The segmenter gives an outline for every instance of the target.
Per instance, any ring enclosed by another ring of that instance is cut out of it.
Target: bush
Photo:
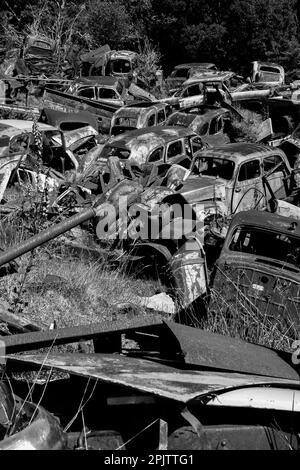
[[[243,116],[243,120],[238,119],[238,117],[233,117],[231,124],[231,129],[230,136],[232,141],[236,141],[257,142],[261,131],[261,126],[263,122],[262,116],[258,114],[245,109],[238,109],[239,113]]]

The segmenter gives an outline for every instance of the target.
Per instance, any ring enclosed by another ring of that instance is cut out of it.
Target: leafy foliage
[[[203,61],[216,62],[221,68],[231,68],[243,70],[251,60],[267,60],[279,62],[291,70],[299,68],[300,52],[299,34],[300,0],[209,0],[122,0],[49,0],[45,2],[29,0],[0,0],[2,15],[0,21],[1,41],[3,47],[18,46],[24,32],[34,29],[52,36],[64,50],[71,45],[88,49],[108,43],[114,49],[129,48],[138,51],[148,40],[161,51],[163,65],[170,68],[176,63],[187,61]]]

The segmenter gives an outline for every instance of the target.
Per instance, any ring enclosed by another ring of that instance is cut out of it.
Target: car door
[[[146,126],[147,127],[152,127],[156,125],[156,115],[154,110],[148,117],[147,119]]]
[[[286,196],[283,180],[289,174],[282,156],[278,155],[272,155],[264,158],[263,161],[263,172],[267,179],[271,189],[275,195],[278,199]]]
[[[166,121],[166,114],[164,109],[162,109],[158,111],[157,116],[157,125],[164,125]]]
[[[226,144],[230,142],[230,140],[227,134],[224,134],[224,123],[223,116],[216,116],[210,122],[208,135],[205,136],[205,142],[212,146],[220,146]]]
[[[88,99],[95,100],[97,99],[95,87],[82,87],[84,88],[80,88],[77,93],[77,96],[80,97]]]
[[[233,187],[231,210],[232,213],[258,208],[266,204],[266,203],[262,181],[262,173],[261,164],[259,159],[253,159],[240,164],[236,176],[235,183]]]
[[[153,151],[151,153],[148,158],[148,163],[163,163],[164,149],[163,147],[158,147],[160,148],[157,148]]]
[[[180,159],[186,154],[182,140],[178,140],[168,143],[166,151],[166,163],[173,163]]]
[[[181,97],[179,100],[179,105],[181,108],[184,107],[188,107],[196,105],[199,105],[203,103],[204,96],[203,95],[203,87],[202,83],[195,83],[197,84],[192,84],[188,86],[186,86],[182,92]]]
[[[98,98],[100,101],[104,101],[109,104],[117,104],[123,107],[124,103],[124,102],[119,94],[115,89],[106,87],[100,87],[99,85],[98,90]]]

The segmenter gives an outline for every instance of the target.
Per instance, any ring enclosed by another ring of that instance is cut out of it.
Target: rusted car
[[[95,50],[82,55],[80,58],[81,64],[81,77],[104,76],[109,76],[121,78],[125,78],[134,72],[137,57],[137,53],[127,50],[121,50],[119,51],[111,50],[109,46],[105,45]]]
[[[250,78],[251,82],[258,85],[258,86],[263,85],[267,85],[272,87],[284,85],[285,81],[285,72],[283,67],[275,63],[263,62],[257,61],[253,61],[251,64],[252,69]]]
[[[39,118],[39,122],[51,125],[63,131],[67,131],[74,130],[88,126],[93,127],[97,131],[98,127],[98,123],[96,117],[90,113],[86,112],[71,113],[67,113],[53,109],[44,107],[40,114]]]
[[[98,160],[105,165],[106,161],[109,156],[116,156],[123,160],[128,160],[137,164],[135,165],[142,165],[146,163],[176,163],[181,162],[181,164],[189,166],[193,155],[197,151],[203,148],[203,144],[201,138],[191,130],[183,128],[177,127],[154,126],[149,128],[135,130],[129,133],[111,138],[104,146]]]
[[[213,287],[220,295],[228,306],[239,302],[240,306],[244,305],[244,309],[261,315],[265,322],[274,320],[291,338],[294,334],[298,340],[300,321],[300,238],[299,220],[291,217],[285,217],[275,214],[257,211],[241,212],[234,217],[230,226],[220,257],[217,262],[212,281]]]
[[[170,110],[169,106],[164,103],[151,103],[143,102],[139,103],[137,102],[120,108],[113,116],[111,124],[110,136],[115,136],[132,130],[161,125],[164,125]]]
[[[97,77],[83,80],[72,85],[66,92],[74,94],[76,96],[86,98],[91,100],[108,102],[106,103],[110,104],[115,104],[121,106],[125,104],[126,91],[124,86],[122,82],[118,78],[112,77]]]
[[[177,65],[166,80],[166,82],[170,90],[174,90],[181,86],[195,71],[217,71],[217,66],[213,63],[201,63],[195,62],[197,63],[186,63]]]
[[[270,96],[272,92],[271,88],[266,85],[260,89],[243,82],[242,77],[230,71],[218,72],[205,72],[197,73],[183,83],[182,87],[174,93],[172,97],[164,100],[178,108],[183,108],[205,104],[211,105],[217,103],[221,104],[225,103],[230,105],[235,104],[240,104],[246,107],[251,106],[252,101],[260,102]]]
[[[180,176],[173,186],[173,194],[170,196],[169,184],[167,179],[165,186],[160,188],[160,204],[172,206],[179,204],[183,207],[191,206],[198,222],[197,229],[200,233],[213,226],[222,238],[228,227],[228,219],[238,212],[253,209],[261,209],[268,208],[273,198],[284,199],[289,195],[289,187],[286,187],[286,181],[293,173],[286,156],[280,149],[272,148],[263,145],[246,143],[236,143],[202,150],[196,153],[191,164],[190,169]],[[156,201],[155,196],[148,198],[149,217],[153,218],[152,209]]]
[[[36,158],[34,154],[36,150],[36,144],[33,132],[33,121],[7,120],[1,120],[0,127],[0,200],[2,200],[5,190],[10,183],[17,181],[20,183],[31,183],[35,188],[37,184],[37,175]],[[43,149],[42,150],[42,157],[43,165],[49,169],[54,170],[48,176],[48,184],[51,189],[61,184],[64,180],[64,173],[68,171],[76,171],[79,164],[72,152],[67,149],[65,138],[64,134],[56,128],[39,122],[38,127],[41,136]],[[69,144],[73,146],[78,139],[78,135],[69,137]],[[40,184],[44,185],[46,180],[46,174],[40,174]],[[90,128],[90,133],[97,134],[93,128]]]
[[[266,103],[267,110],[272,121],[274,132],[275,134],[279,134],[281,136],[286,136],[292,133],[296,128],[300,122],[300,94],[299,89],[295,90],[291,88],[283,92],[278,96],[270,96]]]
[[[232,97],[227,85],[236,75],[232,72],[213,72],[209,71],[207,72],[203,72],[194,75],[183,83],[180,89],[175,92],[169,100],[171,103],[177,101],[179,107],[184,108],[201,105],[202,104],[214,104],[217,100],[220,104],[223,100],[228,103],[232,103]]]
[[[55,41],[46,36],[33,34],[26,37],[21,51],[20,58],[16,61],[14,69],[14,75],[30,75],[45,74],[50,75],[54,73],[57,66],[55,55],[57,49]]]
[[[203,105],[189,108],[174,113],[169,116],[165,125],[172,126],[180,126],[189,128],[199,135],[200,135],[203,141],[211,145],[222,145],[230,142],[230,139],[228,135],[228,125],[232,117],[231,111],[225,108],[214,106]]]
[[[134,72],[134,70],[137,58],[137,53],[127,50],[119,50],[117,51],[113,51],[110,56],[106,68],[106,75],[110,75],[116,77],[122,78],[126,78],[129,74]]]

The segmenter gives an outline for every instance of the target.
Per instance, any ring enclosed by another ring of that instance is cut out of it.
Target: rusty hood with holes
[[[21,368],[28,367],[39,370],[43,368],[62,371],[72,375],[83,377],[113,386],[119,386],[133,392],[140,392],[186,404],[195,399],[205,400],[219,394],[251,388],[261,389],[268,393],[269,388],[280,389],[284,388],[294,392],[300,412],[299,402],[300,384],[299,367],[293,365],[291,354],[277,351],[240,340],[171,322],[166,322],[142,325],[133,322],[126,327],[106,330],[102,327],[97,340],[109,335],[111,345],[120,334],[143,334],[139,337],[142,342],[145,333],[157,339],[156,347],[161,351],[155,355],[143,351],[141,342],[140,354],[121,349],[113,354],[104,353],[86,354],[64,354],[56,353],[13,356],[8,356],[8,368],[15,367]],[[35,349],[38,342],[40,346],[53,343],[55,336],[62,336],[58,344],[62,344],[63,337],[68,343],[68,336],[63,331],[17,335],[24,338],[24,350]],[[74,342],[77,336],[84,339],[85,335],[82,326],[70,329],[69,342]],[[13,345],[18,341],[18,351],[23,339],[7,338],[7,351],[14,351]],[[98,331],[95,324],[92,331]],[[87,337],[91,338],[90,330]]]

